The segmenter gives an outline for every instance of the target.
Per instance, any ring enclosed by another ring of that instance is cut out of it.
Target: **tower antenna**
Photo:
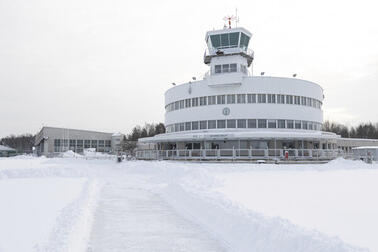
[[[222,19],[225,21],[229,21],[228,22],[229,29],[231,29],[231,21],[235,21],[238,19],[236,17],[232,15],[233,16],[226,16]]]
[[[235,11],[235,15],[236,21],[235,19],[236,27],[238,27],[239,19],[238,13],[238,9],[236,7]]]

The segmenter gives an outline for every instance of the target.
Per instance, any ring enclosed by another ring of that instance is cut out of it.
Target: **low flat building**
[[[7,146],[1,145],[0,146],[0,157],[6,157],[15,156],[17,153],[18,152],[14,149]]]
[[[83,153],[85,149],[93,148],[98,152],[112,153],[120,149],[120,145],[124,135],[120,133],[110,133],[94,131],[74,129],[51,127],[43,127],[36,137],[35,144],[35,148],[38,155],[53,156],[66,151],[71,150],[77,153]]]

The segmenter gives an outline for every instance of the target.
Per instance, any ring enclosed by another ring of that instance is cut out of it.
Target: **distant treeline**
[[[342,124],[333,122],[325,121],[323,124],[322,130],[335,133],[345,138],[355,138],[374,139],[378,139],[378,123],[372,124],[374,123],[362,123],[355,127],[348,127]]]
[[[122,147],[123,151],[131,151],[135,149],[137,145],[137,142],[139,138],[148,137],[152,137],[158,134],[166,133],[165,132],[165,127],[163,123],[159,123],[155,124],[156,123],[148,124],[146,123],[143,127],[138,125],[133,128],[130,133],[125,136],[123,140]]]
[[[21,135],[11,135],[0,139],[0,145],[4,145],[15,149],[20,153],[31,153],[34,145],[35,135],[29,134],[23,134]]]

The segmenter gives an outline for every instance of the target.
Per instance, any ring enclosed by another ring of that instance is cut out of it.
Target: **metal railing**
[[[152,160],[225,160],[229,159],[234,160],[286,160],[330,160],[344,155],[343,153],[336,149],[194,149],[190,150],[186,149],[181,149],[177,150],[137,150],[135,153],[137,159]]]

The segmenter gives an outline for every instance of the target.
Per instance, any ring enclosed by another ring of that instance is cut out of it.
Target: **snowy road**
[[[131,188],[130,185],[125,185],[125,181],[121,179],[112,179],[104,187],[100,197],[99,203],[95,217],[88,252],[109,251],[113,252],[120,251],[136,251],[140,252],[159,251],[225,251],[218,242],[212,238],[198,226],[180,217],[157,195],[146,190],[135,188]]]

